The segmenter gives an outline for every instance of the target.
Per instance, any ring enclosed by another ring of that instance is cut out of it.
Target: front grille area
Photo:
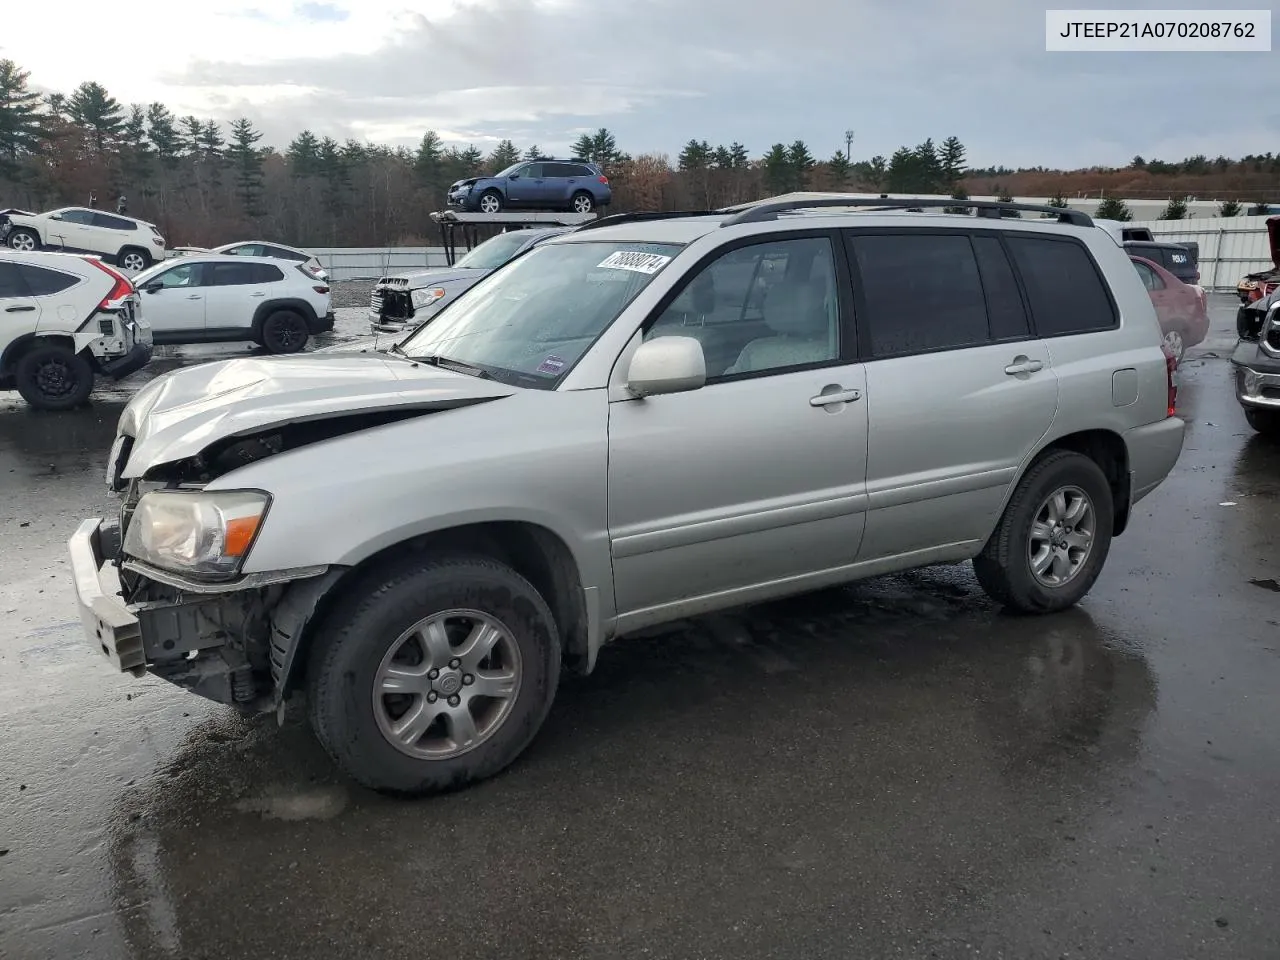
[[[1261,311],[1242,306],[1238,309],[1237,318],[1237,334],[1240,339],[1255,342],[1260,339],[1261,327],[1264,320],[1265,314]]]

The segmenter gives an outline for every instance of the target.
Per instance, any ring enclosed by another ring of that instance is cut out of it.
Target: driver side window
[[[759,243],[731,250],[702,268],[646,331],[645,340],[665,336],[688,336],[700,340],[706,361],[708,382],[834,363],[840,356],[839,303],[832,245],[826,236]]]

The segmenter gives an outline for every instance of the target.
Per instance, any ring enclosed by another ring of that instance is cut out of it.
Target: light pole
[[[852,129],[845,130],[846,148],[846,160],[851,162],[851,144],[855,134]]]

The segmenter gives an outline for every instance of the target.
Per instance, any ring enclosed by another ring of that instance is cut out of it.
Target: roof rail
[[[778,214],[795,210],[835,207],[871,207],[889,210],[894,209],[922,210],[926,208],[944,208],[959,207],[973,209],[978,217],[1000,218],[1003,212],[1022,211],[1053,214],[1060,223],[1088,227],[1094,225],[1091,216],[1080,211],[1049,206],[1008,202],[910,196],[892,197],[882,193],[878,198],[858,196],[834,196],[761,202],[731,215],[720,223],[722,227],[745,223],[765,222],[777,219]]]
[[[576,232],[627,223],[652,221],[691,217],[724,216],[724,211],[704,210],[694,210],[692,211],[659,211],[624,213],[606,216],[586,223],[579,227]]]

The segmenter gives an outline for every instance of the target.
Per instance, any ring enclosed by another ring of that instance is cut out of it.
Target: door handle
[[[264,297],[266,292],[255,292],[250,295],[253,297]]]
[[[859,400],[861,395],[859,390],[855,389],[843,390],[838,387],[835,391],[827,393],[821,393],[809,399],[810,406],[821,408],[829,405],[852,402]]]
[[[185,299],[192,300],[198,300],[202,299],[201,295],[190,295]]]
[[[27,305],[25,306],[13,306],[6,308],[6,313],[26,312],[30,312],[36,309],[34,306]]]
[[[1026,375],[1040,371],[1043,367],[1043,362],[1038,360],[1033,360],[1023,355],[1014,358],[1013,363],[1005,367],[1004,371],[1007,375],[1014,376]]]

